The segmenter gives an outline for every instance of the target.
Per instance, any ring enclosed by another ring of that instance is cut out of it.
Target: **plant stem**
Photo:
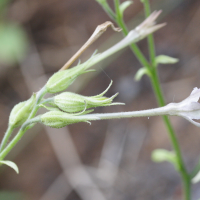
[[[121,16],[119,8],[119,0],[115,0],[114,2],[115,2],[116,18],[116,22],[120,28],[121,28],[124,35],[124,36],[128,35],[129,32],[126,26],[122,17]],[[133,44],[130,44],[130,47],[133,52],[134,53],[141,64],[143,66],[147,67],[149,70],[150,66],[148,62],[144,56],[143,54],[135,43],[131,43]]]
[[[155,48],[153,34],[149,34],[147,38],[149,51],[150,60],[152,65],[154,66],[155,62],[156,53],[155,52]],[[151,12],[150,5],[148,0],[144,0],[143,3],[145,12],[145,16],[146,18],[150,16]]]
[[[0,148],[0,152],[2,152],[2,151],[5,147],[8,141],[8,140],[10,137],[14,129],[14,127],[10,125],[9,125],[7,130],[3,138]]]
[[[146,59],[143,54],[137,46],[136,44],[132,44],[130,45],[131,49],[141,64],[148,69],[151,75],[149,76],[151,81],[152,86],[159,106],[164,106],[165,104],[164,98],[162,92],[160,85],[160,83],[157,72],[157,67],[155,62],[155,58],[156,54],[155,55],[154,39],[152,34],[151,33],[148,37],[148,44],[150,59],[151,63],[149,65],[149,63]],[[167,129],[171,142],[171,143],[176,154],[178,159],[179,169],[182,179],[184,191],[185,200],[189,200],[190,198],[190,179],[186,169],[183,161],[181,152],[177,138],[175,134],[172,126],[167,116],[163,116],[163,120]],[[115,5],[116,17],[116,22],[121,29],[122,27],[123,34],[126,35],[128,34],[128,30],[123,20],[123,16],[121,16],[119,8],[120,5],[119,0],[114,0]],[[147,0],[143,0],[143,1],[145,12],[146,17],[148,17],[151,13],[149,1]]]
[[[0,160],[3,160],[4,158],[16,144],[21,138],[27,130],[26,127],[31,123],[35,123],[39,121],[39,118],[37,117],[33,119],[32,119],[36,114],[39,108],[39,104],[45,94],[47,93],[45,85],[37,94],[36,99],[37,97],[36,102],[33,109],[28,118],[21,127],[17,134],[16,135],[12,140],[2,152],[0,152]]]
[[[181,174],[183,186],[184,198],[185,200],[189,200],[191,195],[190,193],[191,188],[191,184],[189,175],[187,171],[184,163],[179,145],[179,143],[170,121],[167,116],[163,116],[163,119],[169,134],[170,140],[177,157],[179,166],[179,173]],[[151,68],[152,76],[150,76],[151,82],[154,89],[154,92],[158,102],[159,106],[165,106],[165,102],[164,99],[160,85],[160,82],[158,77],[157,68],[155,61],[156,56],[155,49],[153,34],[149,34],[147,38],[148,42],[149,53],[151,62]],[[144,7],[145,11],[145,17],[147,18],[150,14],[151,12],[149,0],[143,0]]]
[[[36,114],[39,108],[39,105],[42,99],[47,92],[46,89],[45,85],[41,90],[37,92],[37,94],[36,99],[37,97],[36,102],[32,111],[29,116],[27,120],[29,120],[33,118]]]
[[[39,122],[40,120],[40,118],[38,117],[36,117],[30,120],[27,120],[22,126],[16,135],[13,139],[7,146],[0,154],[0,160],[3,160],[5,157],[13,148],[25,133],[27,131],[26,127],[31,124],[34,123]]]

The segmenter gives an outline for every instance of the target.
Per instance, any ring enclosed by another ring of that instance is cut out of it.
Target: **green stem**
[[[7,146],[0,154],[0,160],[3,160],[5,157],[13,148],[25,133],[27,131],[26,127],[31,124],[34,123],[35,123],[40,121],[40,117],[36,117],[30,120],[27,120],[22,126],[16,135],[13,139]]]
[[[2,151],[5,147],[14,129],[14,127],[10,125],[9,125],[7,130],[3,138],[0,148],[0,152],[2,152]]]
[[[47,92],[46,89],[45,85],[37,94],[37,97],[36,102],[33,109],[28,118],[21,127],[18,133],[17,134],[7,146],[0,154],[0,160],[3,160],[4,158],[16,144],[21,138],[27,130],[26,128],[30,123],[34,123],[39,121],[39,117],[35,117],[33,120],[33,118],[36,114],[39,108],[39,104],[42,99]]]
[[[163,120],[168,131],[171,143],[176,154],[179,167],[179,169],[178,169],[182,179],[183,188],[184,196],[184,200],[190,200],[191,192],[191,186],[190,177],[185,167],[182,156],[178,141],[178,140],[172,126],[170,121],[167,116],[163,116]],[[157,99],[159,106],[164,106],[165,104],[163,96],[161,90],[158,77],[157,74],[157,72],[154,67],[153,70],[153,76],[151,79],[151,81],[155,95]]]
[[[37,97],[36,102],[32,111],[28,118],[28,120],[32,119],[36,114],[39,108],[39,105],[42,99],[47,92],[46,87],[45,85],[37,94]]]
[[[115,0],[114,3],[115,3],[116,17],[116,22],[120,28],[121,28],[124,35],[124,36],[128,35],[129,32],[126,26],[122,17],[121,16],[119,8],[119,0]],[[132,43],[130,46],[131,49],[133,53],[134,53],[141,64],[141,65],[146,67],[149,71],[150,67],[150,66],[148,62],[143,54],[135,43]]]
[[[156,55],[155,50],[154,39],[153,34],[149,34],[147,38],[149,51],[150,60],[152,65],[154,66],[155,64],[155,59]],[[145,16],[146,18],[150,16],[151,12],[150,5],[148,0],[144,0],[142,1],[143,3],[145,12]]]
[[[185,200],[189,200],[191,195],[191,184],[189,175],[187,171],[184,163],[179,145],[179,143],[170,121],[167,116],[163,116],[163,119],[169,134],[169,135],[172,145],[177,157],[179,166],[179,173],[181,174],[183,186],[184,198]],[[165,106],[165,102],[164,99],[160,85],[160,82],[158,77],[157,68],[155,61],[156,56],[155,49],[153,34],[149,34],[147,38],[148,42],[149,53],[152,67],[151,70],[151,82],[154,89],[154,92],[156,96],[159,106]],[[151,13],[150,5],[149,0],[143,0],[144,7],[145,11],[145,17],[147,18]]]
[[[137,46],[136,44],[132,44],[130,45],[131,49],[141,64],[148,69],[151,75],[149,76],[151,81],[152,86],[159,106],[164,106],[165,104],[164,98],[162,92],[160,85],[160,83],[157,72],[155,60],[156,55],[155,51],[154,40],[152,33],[148,37],[148,45],[151,64],[147,61],[143,54]],[[180,174],[181,174],[183,185],[184,190],[185,200],[189,200],[190,198],[190,179],[186,169],[183,161],[181,152],[178,141],[175,134],[172,126],[167,116],[163,116],[163,120],[167,129],[173,147],[178,159],[179,169]],[[123,34],[126,35],[128,34],[128,30],[123,20],[123,16],[121,16],[119,8],[120,4],[119,0],[114,0],[115,6],[116,18],[116,22],[121,29],[122,27]],[[146,17],[148,17],[151,13],[149,1],[147,0],[143,0],[143,1],[145,12]]]

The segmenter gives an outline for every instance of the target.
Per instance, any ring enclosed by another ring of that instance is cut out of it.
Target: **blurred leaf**
[[[143,67],[144,68],[140,68],[137,72],[134,78],[137,82],[138,81],[142,78],[142,76],[146,74],[149,75],[149,73],[147,69]]]
[[[22,194],[18,192],[6,191],[0,191],[0,199],[3,200],[23,200],[24,199]]]
[[[178,165],[177,158],[174,152],[165,150],[166,149],[157,149],[153,151],[151,157],[154,162],[159,162],[157,163],[167,161],[171,163],[175,166],[176,169],[178,169]]]
[[[19,171],[19,170],[16,164],[15,163],[11,161],[7,161],[3,160],[4,161],[0,161],[0,163],[4,164],[10,167],[15,170],[18,175]]]
[[[26,52],[27,46],[27,38],[25,33],[23,29],[20,27],[13,24],[0,24],[0,61],[1,63],[10,64],[14,64],[24,58]]]
[[[122,3],[119,8],[121,15],[122,17],[123,15],[123,14],[126,9],[127,8],[134,2],[131,1],[126,1]]]
[[[200,182],[200,170],[192,180],[192,183],[195,184],[199,182]]]
[[[0,12],[6,7],[10,0],[0,0]]]
[[[158,64],[173,64],[178,62],[179,60],[176,58],[175,58],[168,56],[164,55],[161,55],[157,56],[155,61],[157,65]]]

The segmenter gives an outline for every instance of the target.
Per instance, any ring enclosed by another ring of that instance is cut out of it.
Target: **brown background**
[[[38,125],[30,129],[9,155],[7,159],[15,161],[19,168],[21,174],[17,175],[11,168],[2,168],[0,175],[0,191],[18,192],[24,195],[18,199],[39,200],[80,200],[112,199],[119,200],[152,200],[170,199],[177,200],[181,199],[181,185],[179,176],[171,164],[167,163],[156,164],[151,161],[151,152],[157,148],[172,149],[161,117],[151,117],[149,118],[139,118],[93,122],[91,126],[83,123],[77,124],[61,129],[44,129],[44,125]],[[90,37],[96,26],[110,19],[94,0],[15,0],[8,4],[7,19],[20,24],[25,28],[29,39],[29,46],[26,56],[22,62],[13,66],[7,66],[2,63],[0,67],[0,112],[1,118],[0,123],[0,139],[6,130],[9,113],[15,104],[28,98],[32,92],[42,87],[48,77],[58,70],[81,46]],[[159,73],[167,103],[181,101],[189,95],[193,88],[200,86],[200,75],[199,71],[200,61],[199,55],[200,51],[200,25],[199,21],[200,15],[200,2],[196,0],[157,0],[151,1],[153,8],[164,10],[160,20],[168,25],[155,34],[156,50],[157,54],[163,54],[178,58],[180,62],[176,64],[159,66]],[[110,96],[119,91],[116,101],[125,102],[126,106],[115,106],[107,108],[98,108],[94,112],[109,112],[139,110],[157,107],[156,101],[149,81],[147,77],[143,77],[141,81],[136,83],[133,79],[135,74],[141,66],[128,48],[126,50],[93,67],[97,70],[90,76],[84,75],[73,84],[71,90],[89,96],[98,94],[106,88],[112,78],[114,82],[106,96]],[[170,117],[178,137],[187,167],[191,169],[198,160],[200,149],[200,129],[180,117]],[[96,48],[101,52],[118,41],[121,36],[110,29],[80,57],[82,61],[89,58]],[[143,17],[143,8],[139,0],[135,0],[134,4],[129,7],[125,13],[125,21],[130,23],[129,27],[133,28]],[[199,184],[193,186],[193,199],[200,198]],[[138,44],[142,51],[147,55],[147,46],[145,40]]]

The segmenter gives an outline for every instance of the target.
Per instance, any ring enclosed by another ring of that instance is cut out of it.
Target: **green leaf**
[[[122,3],[119,8],[121,16],[123,16],[123,14],[126,9],[127,8],[134,2],[131,1],[126,1]]]
[[[157,56],[155,60],[156,64],[173,64],[178,62],[179,60],[179,59],[164,55],[160,55],[158,56]]]
[[[147,69],[143,67],[144,68],[140,68],[137,72],[134,78],[137,82],[138,81],[142,78],[142,76],[146,74],[146,75],[150,75],[148,70]]]
[[[157,163],[167,161],[171,163],[175,166],[176,169],[178,169],[178,163],[177,158],[174,152],[165,150],[166,149],[157,149],[153,151],[151,157],[154,162],[159,162]]]
[[[14,169],[17,174],[19,173],[19,170],[17,166],[14,162],[11,161],[7,161],[3,160],[5,161],[0,161],[0,163],[4,164]]]

